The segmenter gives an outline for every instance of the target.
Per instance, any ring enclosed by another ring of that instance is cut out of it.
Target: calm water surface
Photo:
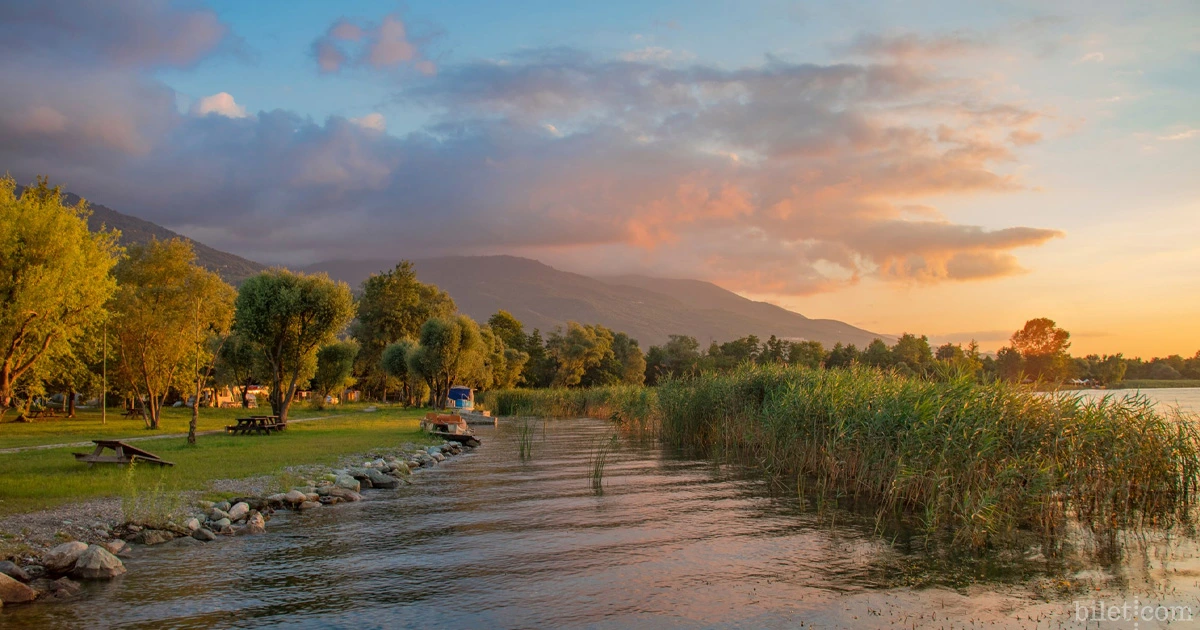
[[[1027,587],[994,583],[956,591],[939,587],[911,590],[898,585],[897,567],[921,564],[922,556],[908,557],[872,536],[870,520],[843,513],[835,523],[818,518],[793,495],[774,496],[763,482],[739,469],[676,456],[654,446],[624,440],[607,465],[603,495],[593,492],[588,467],[595,447],[613,431],[605,422],[551,421],[535,443],[533,461],[521,463],[511,427],[479,429],[484,447],[415,476],[415,484],[396,491],[367,491],[369,500],[300,514],[278,513],[263,536],[227,539],[200,547],[139,549],[127,562],[130,573],[114,582],[88,585],[85,596],[73,601],[0,609],[0,626],[38,628],[333,627],[337,628],[442,627],[797,627],[801,624],[840,627],[962,627],[985,622],[994,627],[1039,627],[1069,619],[1069,604],[1034,602]]]
[[[1182,411],[1194,414],[1200,414],[1200,388],[1154,388],[1141,390],[1129,389],[1095,390],[1081,390],[1077,392],[1089,397],[1102,397],[1106,395],[1112,395],[1117,397],[1141,394],[1146,396],[1156,403],[1157,408],[1164,409],[1177,408]]]

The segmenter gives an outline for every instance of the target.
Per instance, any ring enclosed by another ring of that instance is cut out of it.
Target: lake
[[[1094,399],[1108,395],[1119,397],[1139,394],[1147,396],[1161,410],[1176,408],[1184,412],[1194,414],[1200,414],[1200,388],[1153,388],[1140,390],[1130,389],[1090,390],[1079,390],[1075,392]]]
[[[594,492],[589,475],[594,450],[614,432],[608,423],[589,420],[539,422],[531,461],[521,461],[512,426],[479,429],[483,447],[414,476],[414,484],[397,490],[366,490],[368,500],[302,513],[277,513],[265,535],[224,539],[195,549],[141,548],[127,560],[128,574],[112,582],[87,585],[84,596],[72,601],[0,609],[0,626],[31,628],[200,628],[204,627],[419,628],[661,628],[924,627],[1071,627],[1076,611],[1072,597],[1033,598],[1036,584],[1055,584],[1056,569],[1039,558],[979,561],[904,550],[874,536],[872,518],[833,508],[820,513],[790,491],[775,492],[758,476],[736,466],[720,466],[624,438],[605,467],[603,493]],[[1186,601],[1196,606],[1195,578],[1173,580],[1175,575],[1200,575],[1194,548],[1162,544],[1130,565],[1072,567],[1066,576],[1075,583],[1128,584],[1123,593],[1102,589],[1085,595]]]

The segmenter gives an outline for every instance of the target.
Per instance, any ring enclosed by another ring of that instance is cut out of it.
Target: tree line
[[[890,345],[877,338],[864,348],[838,343],[827,350],[819,341],[748,337],[702,347],[695,338],[678,334],[643,353],[637,340],[601,325],[572,322],[551,332],[530,331],[503,309],[481,324],[458,312],[453,299],[438,287],[420,282],[408,260],[365,280],[357,300],[348,286],[324,276],[272,269],[248,279],[237,289],[198,265],[190,243],[179,239],[120,248],[116,231],[88,231],[86,202],[64,206],[60,190],[41,178],[17,196],[14,180],[0,177],[0,356],[0,420],[13,409],[25,416],[37,398],[58,391],[73,406],[76,392],[98,392],[103,379],[111,392],[140,402],[149,428],[158,428],[162,408],[174,399],[190,401],[193,437],[203,391],[211,387],[237,389],[244,404],[251,386],[266,386],[273,413],[285,421],[296,392],[311,387],[318,405],[328,396],[356,384],[370,399],[437,406],[456,383],[478,388],[537,387],[585,387],[621,384],[655,384],[663,379],[731,369],[748,361],[833,369],[862,364],[916,376],[938,375],[948,369],[980,378],[1060,382],[1074,377],[1112,386],[1127,378],[1200,378],[1200,352],[1188,360],[1177,355],[1145,361],[1118,355],[1070,357],[1070,334],[1045,317],[1028,321],[995,356],[981,354],[977,343],[931,345],[927,337],[905,333]]]

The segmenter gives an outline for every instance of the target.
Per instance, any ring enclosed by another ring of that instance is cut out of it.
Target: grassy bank
[[[907,378],[870,369],[816,370],[754,366],[729,373],[667,382],[638,396],[625,392],[578,393],[573,399],[595,401],[582,408],[604,413],[577,414],[654,424],[665,442],[710,455],[750,463],[773,475],[798,481],[803,492],[822,499],[856,501],[873,507],[881,523],[893,519],[914,520],[931,533],[950,532],[958,545],[979,548],[1030,531],[1055,540],[1073,517],[1100,534],[1151,527],[1171,527],[1187,522],[1200,482],[1200,435],[1194,422],[1160,415],[1145,398],[1085,400],[1069,395],[1045,396],[1005,383],[981,385],[969,379],[938,382]],[[525,414],[536,415],[539,401],[549,404],[542,413],[558,412],[570,394],[497,393],[497,402],[510,400]]]
[[[30,422],[0,422],[0,449],[103,439],[118,439],[187,432],[191,416],[190,408],[169,408],[163,409],[159,430],[147,430],[143,420],[123,418],[119,409],[109,409],[106,421],[102,423],[100,409],[79,409],[75,418],[55,417],[36,419]],[[270,414],[270,407],[254,409],[223,409],[201,408],[198,421],[198,431],[219,430],[233,423],[235,418],[256,414]],[[365,405],[332,406],[323,411],[313,409],[307,405],[296,404],[289,413],[290,420],[359,412]]]
[[[512,389],[483,392],[477,404],[500,416],[531,416],[561,418],[598,418],[634,421],[652,416],[654,401],[653,390],[638,386],[614,386],[580,389]]]
[[[129,491],[131,482],[137,489],[148,489],[159,485],[170,491],[204,490],[215,479],[232,479],[277,473],[284,467],[301,464],[332,464],[345,455],[363,452],[383,446],[397,446],[406,441],[424,441],[417,428],[421,410],[383,409],[370,413],[346,413],[339,417],[291,426],[283,432],[266,436],[209,435],[200,437],[196,446],[188,446],[182,437],[143,442],[140,446],[177,465],[165,468],[147,465],[136,466],[131,476],[123,466],[98,466],[91,468],[76,462],[70,453],[87,449],[73,448],[42,450],[0,455],[0,516],[43,509],[70,502],[121,495]]]

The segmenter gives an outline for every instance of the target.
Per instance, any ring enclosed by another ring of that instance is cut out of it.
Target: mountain
[[[889,338],[833,320],[810,318],[767,303],[750,300],[708,282],[635,276],[593,277],[562,271],[534,260],[510,256],[457,256],[413,261],[419,279],[439,286],[453,297],[460,310],[481,322],[500,309],[508,310],[528,327],[549,331],[570,321],[600,324],[633,336],[644,346],[663,344],[672,333],[693,336],[706,346],[710,341],[724,342],[753,333],[764,339],[773,334],[783,338],[817,340],[828,346],[838,341],[864,346],[876,337]],[[319,271],[357,287],[368,275],[393,267],[396,261],[331,261],[309,266],[305,271]]]
[[[89,229],[96,232],[102,227],[119,230],[121,234],[119,241],[122,246],[145,244],[154,238],[161,240],[179,238],[191,243],[196,254],[198,263],[203,267],[218,274],[229,283],[236,285],[248,277],[266,269],[265,265],[225,252],[210,247],[148,221],[122,213],[102,205],[88,202],[92,213],[88,220]],[[79,196],[67,192],[64,196],[64,204],[73,205],[78,204]]]

